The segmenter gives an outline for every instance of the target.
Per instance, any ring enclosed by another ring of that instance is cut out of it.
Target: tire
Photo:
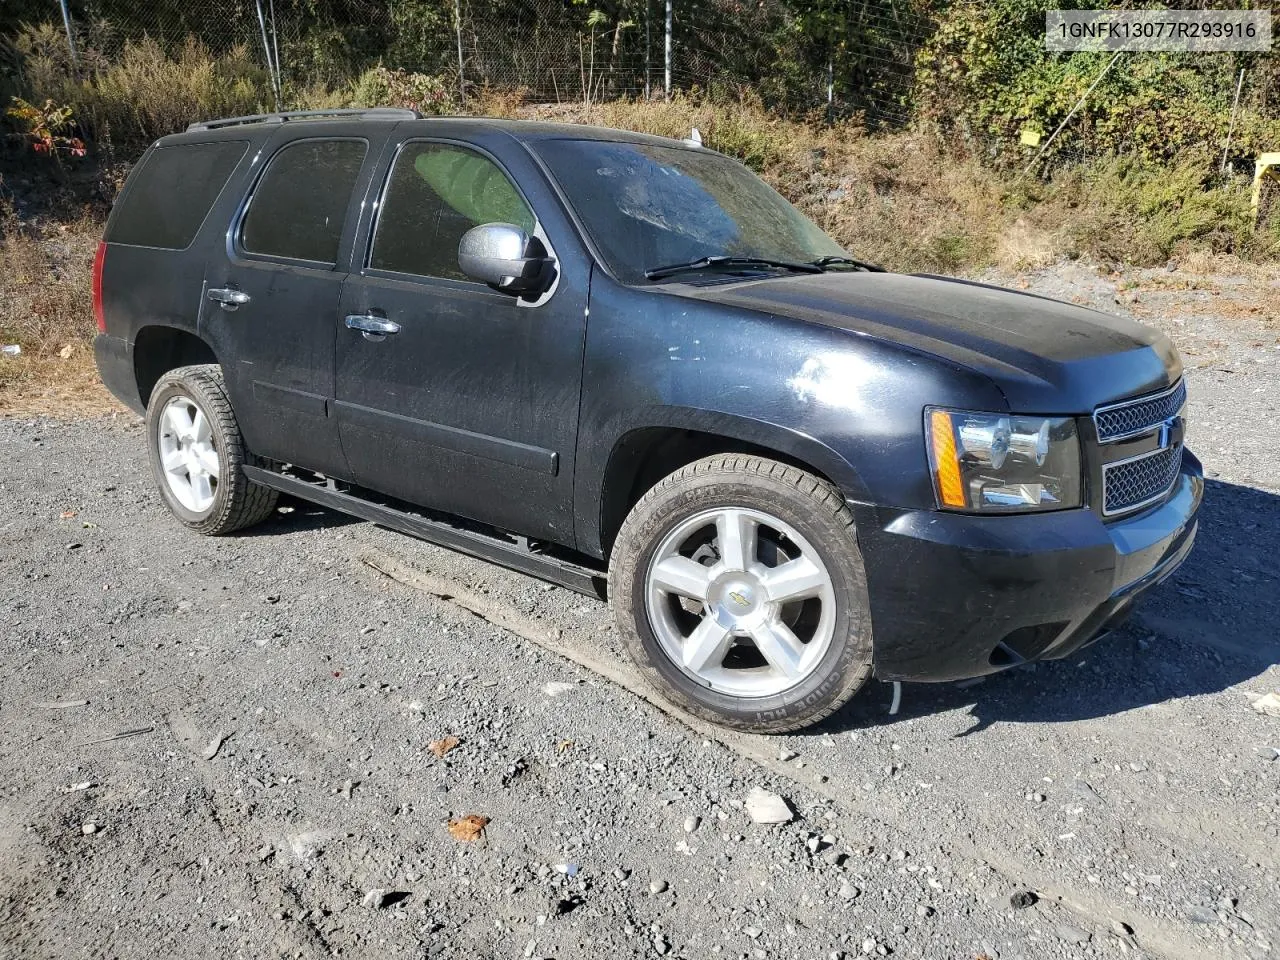
[[[149,461],[162,498],[172,513],[189,529],[206,536],[225,535],[260,522],[274,513],[278,492],[248,480],[242,469],[248,457],[218,364],[179,367],[162,375],[152,392],[145,419]],[[173,469],[165,469],[166,458]]]
[[[725,454],[699,460],[666,477],[643,496],[624,521],[612,552],[609,574],[610,603],[619,633],[645,680],[674,705],[699,718],[736,729],[762,733],[783,733],[812,725],[838,710],[868,681],[872,672],[872,633],[864,565],[855,540],[852,513],[834,486],[800,469],[758,456]],[[755,544],[736,550],[734,543]]]

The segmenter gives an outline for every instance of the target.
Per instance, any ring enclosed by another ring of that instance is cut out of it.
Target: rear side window
[[[493,161],[474,151],[457,146],[435,143],[409,143],[402,149],[391,172],[377,224],[370,262],[372,268],[422,276],[466,280],[458,265],[458,247],[463,234],[474,226],[496,222],[513,223],[532,235],[535,227],[534,215],[511,180]]]
[[[252,197],[242,226],[241,245],[246,252],[277,257],[335,264],[349,202],[367,150],[367,142],[354,140],[306,140],[287,145],[275,154]]]
[[[141,167],[132,174],[128,188],[113,214],[105,240],[112,243],[181,250],[189,246],[236,165],[248,149],[245,140],[181,144],[156,148],[148,154]]]

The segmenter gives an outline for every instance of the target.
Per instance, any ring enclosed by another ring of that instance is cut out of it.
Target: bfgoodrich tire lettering
[[[807,727],[836,711],[866,683],[872,673],[872,641],[865,572],[855,539],[852,514],[835,487],[804,471],[763,457],[728,454],[698,460],[662,480],[641,499],[624,522],[613,551],[609,575],[610,601],[623,642],[646,680],[677,706],[703,719],[744,730],[775,733]],[[735,536],[722,517],[753,518],[763,539],[757,548],[753,539],[746,565],[757,575],[736,579],[731,561]],[[790,621],[781,672],[754,639],[759,622],[777,622],[780,616]],[[797,592],[808,598],[792,602],[777,583],[804,579],[807,586]],[[807,577],[777,575],[785,562],[791,572],[806,555],[814,561]],[[707,516],[707,526],[673,551],[671,537],[699,524]],[[699,631],[709,639],[705,661],[693,642]],[[671,591],[655,590],[655,580],[677,584]],[[771,672],[782,677],[771,684],[754,676]],[[731,634],[727,644],[716,639],[726,623]],[[762,597],[783,597],[765,611]],[[808,623],[826,624],[806,634]],[[685,624],[683,638],[671,627]],[[694,548],[700,537],[712,542]],[[773,551],[772,563],[765,556],[766,548]]]
[[[151,393],[146,416],[147,446],[153,474],[166,505],[185,526],[204,535],[223,535],[260,522],[273,513],[278,497],[277,492],[248,480],[243,471],[247,453],[225,388],[220,366],[210,364],[179,367],[162,376]],[[195,471],[202,474],[209,485],[194,497],[183,497],[180,486],[173,481],[175,462],[179,475],[184,475],[182,460],[190,460]],[[198,433],[204,441],[198,444],[200,452],[192,454],[192,436]],[[189,415],[191,427],[180,425]]]

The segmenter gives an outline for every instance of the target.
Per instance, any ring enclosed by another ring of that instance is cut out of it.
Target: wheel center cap
[[[707,604],[708,612],[726,628],[737,629],[743,628],[761,613],[762,608],[760,587],[751,576],[737,572],[713,585]]]

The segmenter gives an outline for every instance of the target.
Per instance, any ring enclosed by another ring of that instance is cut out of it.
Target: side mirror
[[[530,237],[521,227],[507,223],[491,223],[474,227],[463,235],[458,249],[459,266],[466,276],[485,283],[503,292],[524,293],[539,290],[545,286],[548,272],[554,262],[539,239]]]

